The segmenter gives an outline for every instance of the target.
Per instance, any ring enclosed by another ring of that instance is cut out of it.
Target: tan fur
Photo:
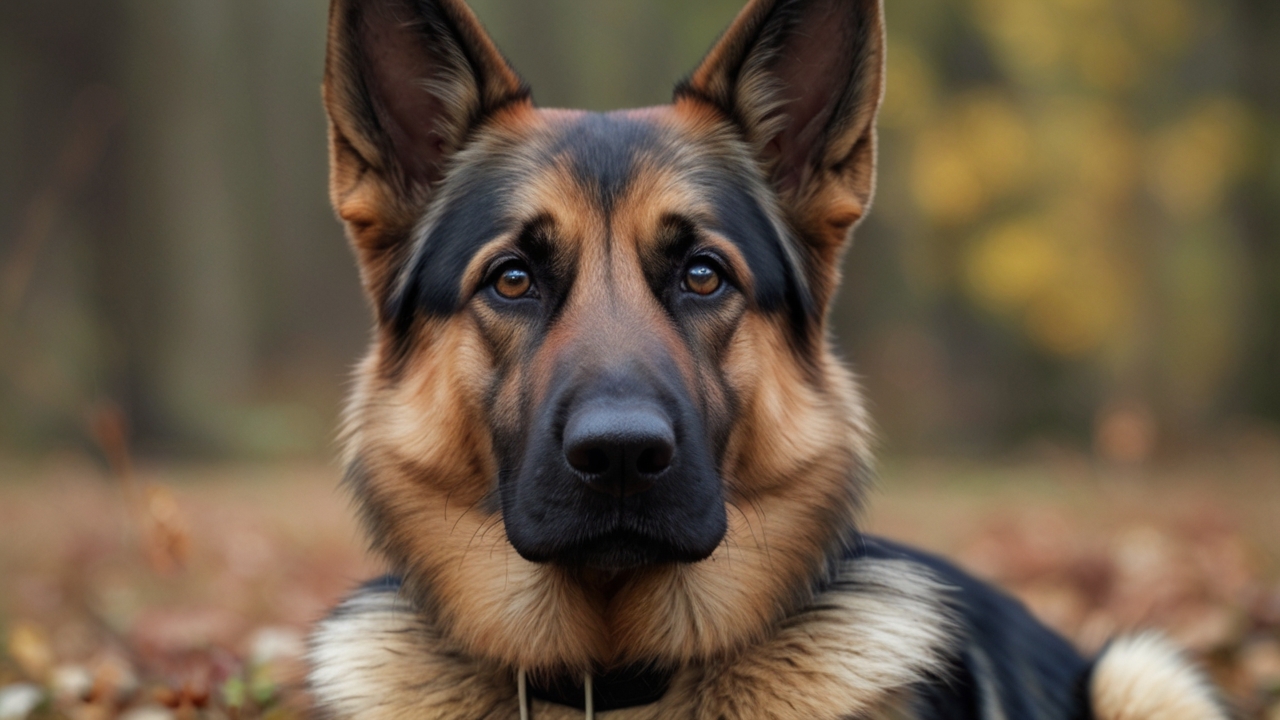
[[[378,398],[355,409],[361,416],[351,422],[358,429],[350,440],[366,463],[380,462],[366,469],[365,501],[383,509],[387,534],[375,541],[416,573],[431,578],[431,594],[440,604],[441,616],[470,653],[533,666],[546,657],[563,664],[584,665],[606,652],[597,603],[559,567],[532,564],[519,557],[506,540],[500,518],[478,506],[490,489],[488,483],[476,479],[495,475],[486,433],[476,432],[478,404],[459,401],[482,396],[483,370],[491,365],[466,318],[454,318],[438,335],[432,351],[421,354],[402,380],[391,387],[364,389],[360,394]]]
[[[1168,641],[1158,634],[1148,633],[1133,637],[1120,639],[1111,644],[1098,660],[1090,684],[1089,693],[1096,720],[1226,720],[1227,716],[1201,673]]]
[[[924,673],[938,672],[949,651],[950,617],[939,586],[917,566],[894,561],[861,561],[847,565],[833,588],[822,595],[812,609],[795,614],[748,651],[712,663],[679,671],[664,698],[651,705],[607,713],[610,720],[734,720],[752,718],[835,720],[853,715],[869,718],[892,717],[907,687]],[[519,716],[513,672],[499,665],[454,654],[449,638],[432,622],[395,594],[363,592],[345,603],[313,636],[311,681],[320,709],[334,719],[384,720],[509,719]],[[580,711],[535,701],[533,716],[541,720],[582,717]]]

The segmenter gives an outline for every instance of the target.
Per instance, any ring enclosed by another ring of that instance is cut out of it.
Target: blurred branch
[[[90,434],[103,453],[111,473],[120,483],[129,503],[136,504],[139,499],[128,438],[128,421],[120,407],[113,403],[103,402],[89,410],[88,422]]]
[[[50,177],[30,201],[8,257],[0,268],[0,339],[15,319],[33,275],[40,250],[50,236],[59,213],[102,160],[111,131],[124,115],[112,89],[95,85],[84,89],[77,95],[70,111],[70,128],[61,150],[54,162]]]
[[[189,555],[190,537],[186,520],[172,492],[162,485],[144,484],[137,480],[129,444],[128,420],[122,409],[114,403],[102,402],[91,410],[88,421],[91,435],[104,454],[111,472],[120,484],[130,508],[131,518],[137,528],[143,551],[152,570],[167,576],[183,568]]]

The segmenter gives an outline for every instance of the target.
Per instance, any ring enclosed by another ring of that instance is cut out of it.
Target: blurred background
[[[1095,646],[1116,628],[1157,623],[1193,648],[1250,714],[1280,719],[1280,158],[1280,5],[1272,0],[887,0],[890,54],[876,205],[846,258],[845,283],[832,317],[839,347],[864,379],[887,459],[872,526],[957,555],[971,568],[1008,585],[1083,646]],[[327,9],[324,0],[6,0],[0,4],[0,579],[0,628],[10,626],[7,678],[51,688],[62,659],[102,681],[102,652],[146,682],[157,676],[168,707],[214,707],[231,677],[249,688],[262,655],[296,634],[361,573],[372,571],[336,486],[334,430],[348,374],[367,340],[369,319],[349,250],[327,203],[325,128],[319,93]],[[472,5],[544,105],[603,109],[661,103],[739,8],[741,0],[473,0]]]
[[[1280,418],[1280,24],[1280,7],[1268,0],[890,0],[890,52],[878,204],[847,257],[845,288],[834,311],[838,341],[867,384],[888,448],[904,452],[986,454],[1047,440],[1085,451],[1096,446],[1111,420],[1145,437],[1102,450],[1137,455],[1266,431]],[[8,452],[27,454],[86,444],[84,409],[105,400],[124,407],[143,451],[180,457],[328,455],[344,381],[367,336],[368,315],[345,242],[327,204],[324,123],[318,93],[327,12],[322,0],[8,0],[0,12],[0,442]],[[476,0],[475,9],[532,87],[539,104],[603,109],[661,103],[737,10],[739,1]]]

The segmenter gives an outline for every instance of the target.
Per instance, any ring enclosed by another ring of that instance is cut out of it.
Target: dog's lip
[[[661,481],[668,473],[671,468],[668,467],[657,473],[647,474],[638,474],[628,478],[630,482],[616,499],[621,502],[632,496],[651,490],[656,483]],[[571,466],[566,461],[564,465],[568,472],[584,484],[608,496],[614,496],[613,490],[596,486],[602,480],[600,475],[583,472]]]
[[[607,572],[619,572],[650,566],[684,562],[693,562],[702,559],[702,553],[694,552],[680,546],[665,537],[624,528],[615,528],[564,544],[549,554],[551,562],[567,566]]]

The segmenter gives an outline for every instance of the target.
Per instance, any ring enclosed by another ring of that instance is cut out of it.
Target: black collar
[[[656,669],[647,665],[634,665],[592,676],[594,708],[597,712],[629,708],[657,702],[665,694],[675,672],[669,669]],[[532,697],[545,701],[585,710],[584,678],[561,675],[549,679],[529,678],[529,692]]]

